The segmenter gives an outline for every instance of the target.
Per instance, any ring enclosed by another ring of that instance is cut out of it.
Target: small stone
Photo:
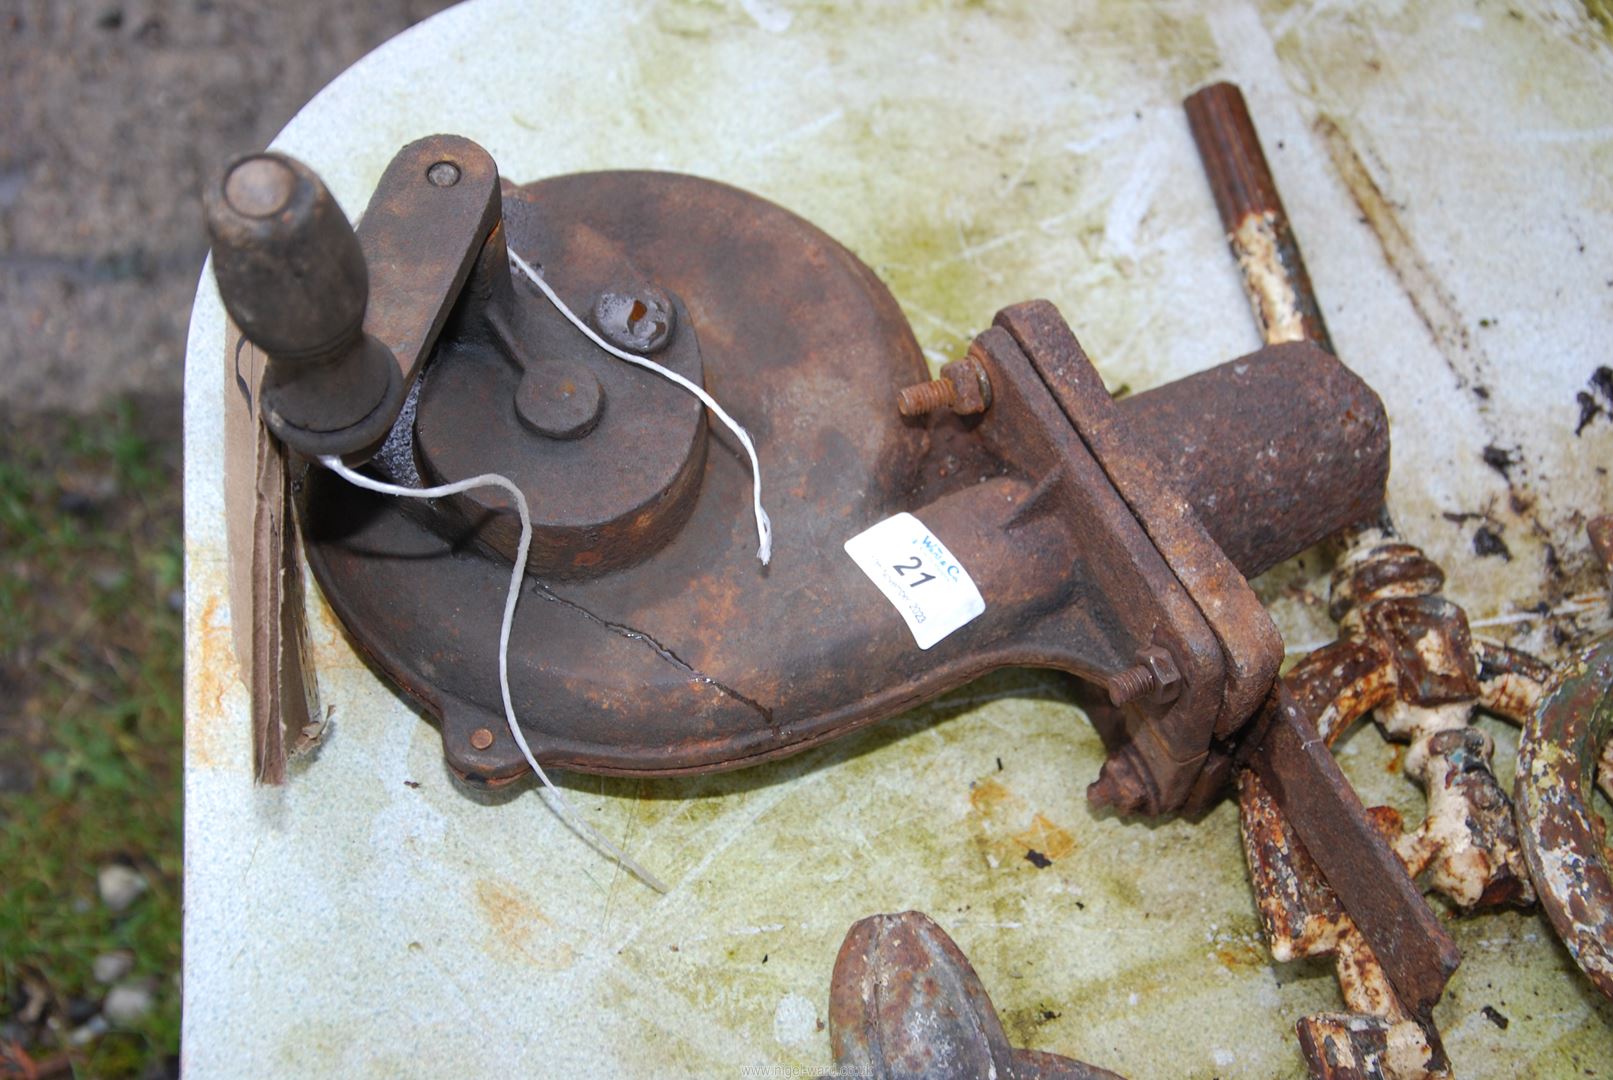
[[[110,1025],[105,1016],[97,1014],[71,1032],[68,1039],[70,1045],[77,1047],[83,1047],[96,1040],[110,1031]]]
[[[14,1007],[14,1019],[26,1026],[36,1025],[41,1022],[52,1003],[51,996],[42,984],[33,979],[27,979],[23,981],[22,1002]]]
[[[95,1000],[77,997],[71,997],[66,1001],[65,1014],[68,1023],[75,1025],[84,1024],[99,1012],[100,1006]]]
[[[119,494],[119,486],[116,478],[111,472],[71,472],[57,476],[60,491],[57,500],[58,510],[79,517],[88,517]]]
[[[64,491],[58,496],[57,506],[60,511],[75,517],[85,518],[91,516],[97,508],[96,502],[88,496],[80,492],[74,491]]]
[[[138,980],[117,984],[107,995],[102,1005],[102,1014],[110,1023],[120,1026],[128,1026],[136,1023],[152,1010],[154,1003],[154,995],[148,981]]]
[[[1472,537],[1472,546],[1475,553],[1482,557],[1499,556],[1505,561],[1511,561],[1510,549],[1498,532],[1486,525],[1478,528]]]
[[[129,950],[118,950],[97,956],[92,965],[93,976],[97,982],[109,985],[115,983],[129,975],[133,968],[134,962],[134,955]]]
[[[95,569],[91,574],[91,579],[94,585],[103,592],[111,592],[123,588],[128,582],[128,575],[123,569],[112,567]]]
[[[113,913],[121,913],[132,905],[148,888],[147,880],[137,871],[125,865],[113,863],[101,867],[98,873],[98,889],[103,902]]]

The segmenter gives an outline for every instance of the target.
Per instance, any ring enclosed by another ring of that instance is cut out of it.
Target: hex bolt
[[[912,418],[949,407],[957,415],[972,415],[984,412],[992,402],[992,390],[986,367],[976,352],[976,347],[971,345],[969,352],[963,359],[950,362],[943,367],[939,378],[908,386],[898,393],[898,410],[902,416]]]
[[[1181,680],[1179,670],[1169,653],[1156,644],[1138,651],[1134,665],[1110,677],[1107,688],[1112,706],[1120,707],[1150,693],[1155,703],[1164,704],[1175,699],[1180,694]]]
[[[472,747],[479,751],[485,751],[492,746],[495,737],[489,728],[482,727],[474,730],[469,737],[469,741]]]
[[[600,294],[592,308],[592,320],[597,330],[607,341],[621,349],[644,356],[665,348],[670,341],[676,326],[676,309],[668,293],[654,285],[643,285],[638,287],[608,290]]]

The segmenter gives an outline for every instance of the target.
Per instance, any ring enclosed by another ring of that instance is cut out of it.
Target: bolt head
[[[461,176],[461,171],[457,165],[449,161],[439,161],[430,166],[427,171],[428,182],[435,186],[442,188],[451,187],[458,183]]]
[[[492,731],[485,727],[474,729],[468,738],[472,747],[479,751],[486,751],[492,746],[494,739]]]
[[[1153,676],[1154,684],[1152,695],[1154,702],[1165,703],[1172,701],[1179,695],[1181,687],[1181,675],[1170,653],[1161,646],[1154,645],[1139,651],[1136,658],[1136,662],[1147,667]]]
[[[602,337],[618,348],[641,355],[657,352],[668,345],[676,328],[676,309],[669,294],[655,285],[645,285],[630,289],[608,290],[600,294],[592,308],[592,322]]]
[[[954,393],[950,408],[958,415],[975,415],[983,412],[991,405],[992,395],[989,377],[984,366],[972,351],[964,358],[947,363],[941,370],[941,377],[953,386]]]

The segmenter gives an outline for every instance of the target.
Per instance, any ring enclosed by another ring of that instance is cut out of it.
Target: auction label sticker
[[[984,612],[986,604],[964,567],[929,529],[912,514],[900,513],[878,523],[843,543],[845,552],[891,602],[906,623],[920,649],[928,649]]]

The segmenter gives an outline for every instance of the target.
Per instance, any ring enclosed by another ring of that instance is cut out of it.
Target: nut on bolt
[[[961,359],[950,362],[943,367],[939,378],[909,386],[899,392],[898,410],[904,417],[915,417],[947,407],[959,415],[972,415],[984,412],[992,403],[992,390],[986,367],[972,344],[969,353]]]
[[[1164,704],[1174,700],[1180,693],[1181,679],[1180,672],[1169,652],[1155,644],[1137,652],[1133,666],[1111,677],[1107,687],[1111,703],[1118,708],[1149,693],[1155,703]]]

